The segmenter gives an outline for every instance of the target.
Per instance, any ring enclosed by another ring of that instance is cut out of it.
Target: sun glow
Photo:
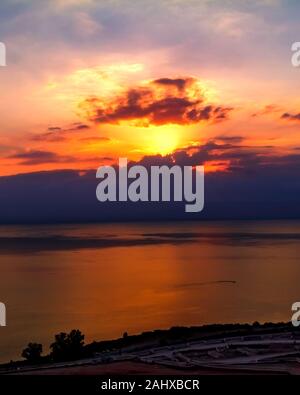
[[[158,154],[165,155],[170,153],[177,149],[179,146],[181,138],[180,128],[174,125],[170,126],[171,125],[164,125],[166,126],[151,127],[146,141],[145,140],[145,145],[147,153],[152,154]]]

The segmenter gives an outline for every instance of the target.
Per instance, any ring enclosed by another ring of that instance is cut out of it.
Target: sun
[[[178,148],[180,142],[180,138],[181,134],[179,129],[176,125],[169,126],[171,125],[162,125],[164,126],[151,127],[148,133],[147,130],[147,140],[145,143],[146,151],[151,154],[157,154],[166,155],[172,152]]]

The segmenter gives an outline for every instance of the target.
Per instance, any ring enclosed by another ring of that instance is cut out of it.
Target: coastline
[[[206,325],[198,327],[174,327],[167,330],[155,330],[132,336],[126,335],[119,339],[114,340],[93,342],[84,346],[85,355],[82,359],[57,362],[50,361],[49,356],[44,357],[39,364],[32,365],[25,361],[18,361],[0,365],[0,374],[51,375],[93,375],[116,374],[230,374],[300,374],[299,362],[300,352],[300,331],[289,323],[270,323],[260,324],[256,322],[252,324],[224,324]]]

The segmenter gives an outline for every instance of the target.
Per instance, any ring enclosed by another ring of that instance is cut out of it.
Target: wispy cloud
[[[30,151],[19,152],[8,157],[10,159],[14,159],[18,160],[20,164],[28,166],[50,163],[56,162],[54,163],[61,162],[63,163],[68,162],[73,162],[76,160],[74,157],[68,156],[62,156],[50,151],[32,150],[28,150]]]

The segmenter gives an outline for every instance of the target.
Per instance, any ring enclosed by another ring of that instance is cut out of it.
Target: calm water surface
[[[7,308],[7,327],[0,327],[0,362],[18,358],[22,350],[29,341],[42,342],[46,352],[55,333],[78,328],[85,332],[87,341],[116,338],[126,331],[130,334],[178,325],[200,325],[206,323],[219,323],[290,320],[292,303],[300,300],[300,222],[221,222],[145,224],[26,226],[0,226],[0,301],[5,303]]]

